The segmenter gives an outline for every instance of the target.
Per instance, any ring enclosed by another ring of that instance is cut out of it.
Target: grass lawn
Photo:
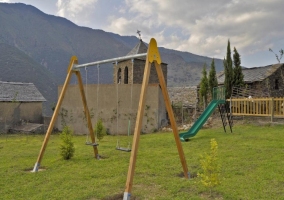
[[[222,183],[213,189],[213,197],[209,197],[207,189],[199,183],[197,177],[187,180],[181,177],[182,168],[172,133],[158,133],[141,135],[132,192],[132,196],[138,199],[232,199],[266,199],[284,199],[284,178],[283,174],[284,158],[284,125],[266,126],[248,125],[235,125],[233,134],[224,132],[222,128],[202,129],[190,142],[182,143],[190,174],[196,174],[200,169],[200,155],[210,150],[210,138],[215,138],[218,144],[219,160],[222,166]],[[82,136],[74,136],[75,149],[75,157],[68,161],[62,160],[59,154],[59,146],[60,140],[58,135],[51,136],[42,161],[41,166],[46,169],[37,173],[29,172],[35,164],[43,139],[45,135],[22,135],[0,135],[0,199],[87,199],[106,199],[124,192],[130,153],[115,150],[117,139],[126,146],[129,139],[123,136],[107,136],[100,142],[99,153],[105,158],[98,161],[94,159],[92,147],[84,145],[86,137]]]

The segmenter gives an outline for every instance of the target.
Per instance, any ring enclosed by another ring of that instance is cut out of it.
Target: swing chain
[[[85,88],[86,92],[86,102],[88,98],[88,73],[87,68],[85,65],[86,80],[86,84],[85,86],[86,90]],[[87,134],[86,140],[85,144],[87,145],[94,146],[98,146],[99,144],[95,142],[96,143],[92,143],[89,139],[89,134]],[[86,116],[87,126],[88,126],[89,121],[87,120],[89,120],[87,116]],[[86,115],[86,113],[84,114]],[[97,141],[97,138],[96,139]]]
[[[130,146],[131,146],[130,140],[129,142],[128,140],[128,144],[127,148],[120,147],[120,142],[118,138],[117,141],[116,149],[122,151],[130,152],[131,150]],[[120,84],[120,82],[119,80],[116,87],[117,95],[117,129],[116,133],[118,136],[118,115],[119,117],[118,113],[119,101],[118,92],[119,94],[118,89],[118,84]],[[131,117],[129,117],[128,126],[128,138],[129,140],[130,131]],[[133,90],[133,83],[132,81],[131,90],[131,103],[130,108],[132,113],[132,98],[133,94],[132,96]],[[131,59],[132,67],[132,72],[133,74],[133,69],[134,59]],[[116,68],[117,66],[117,61],[116,63]]]

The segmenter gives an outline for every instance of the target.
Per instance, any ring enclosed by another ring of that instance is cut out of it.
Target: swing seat
[[[116,151],[117,150],[128,152],[131,152],[131,149],[127,148],[120,147],[116,147]]]
[[[95,143],[88,142],[84,143],[87,145],[94,146],[98,146],[100,144]]]

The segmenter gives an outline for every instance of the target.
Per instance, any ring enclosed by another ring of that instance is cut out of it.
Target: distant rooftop
[[[250,83],[260,81],[262,81],[271,75],[280,67],[284,65],[283,62],[282,64],[278,64],[270,65],[262,67],[244,68],[243,67],[242,72],[244,76],[244,82],[246,83]],[[224,72],[224,71],[218,75],[218,83],[223,85],[225,77]]]
[[[38,90],[33,83],[12,82],[4,82],[0,81],[0,101],[3,102],[11,102],[15,101],[22,102],[41,102],[46,101],[46,100]]]

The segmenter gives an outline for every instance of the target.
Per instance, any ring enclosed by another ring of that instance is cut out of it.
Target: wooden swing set
[[[184,153],[179,136],[176,123],[170,101],[164,77],[161,66],[161,59],[157,45],[156,40],[152,38],[149,44],[147,53],[133,55],[105,60],[90,63],[82,64],[78,65],[78,60],[76,56],[71,57],[65,81],[56,106],[48,128],[39,154],[36,162],[33,169],[33,172],[37,172],[39,169],[41,161],[47,145],[56,120],[63,100],[70,80],[73,73],[77,76],[78,83],[82,100],[87,121],[88,129],[92,144],[97,144],[93,132],[92,124],[90,114],[88,107],[80,71],[80,68],[92,66],[101,64],[106,63],[116,62],[124,60],[138,58],[146,56],[146,60],[143,79],[138,108],[132,144],[131,153],[124,195],[124,200],[129,200],[131,195],[131,191],[133,183],[134,174],[139,142],[146,97],[146,93],[149,80],[151,66],[153,62],[154,63],[157,73],[160,85],[164,99],[170,122],[182,166],[185,178],[189,179],[189,174]],[[99,159],[98,145],[90,145],[93,146],[94,154],[95,158]]]

